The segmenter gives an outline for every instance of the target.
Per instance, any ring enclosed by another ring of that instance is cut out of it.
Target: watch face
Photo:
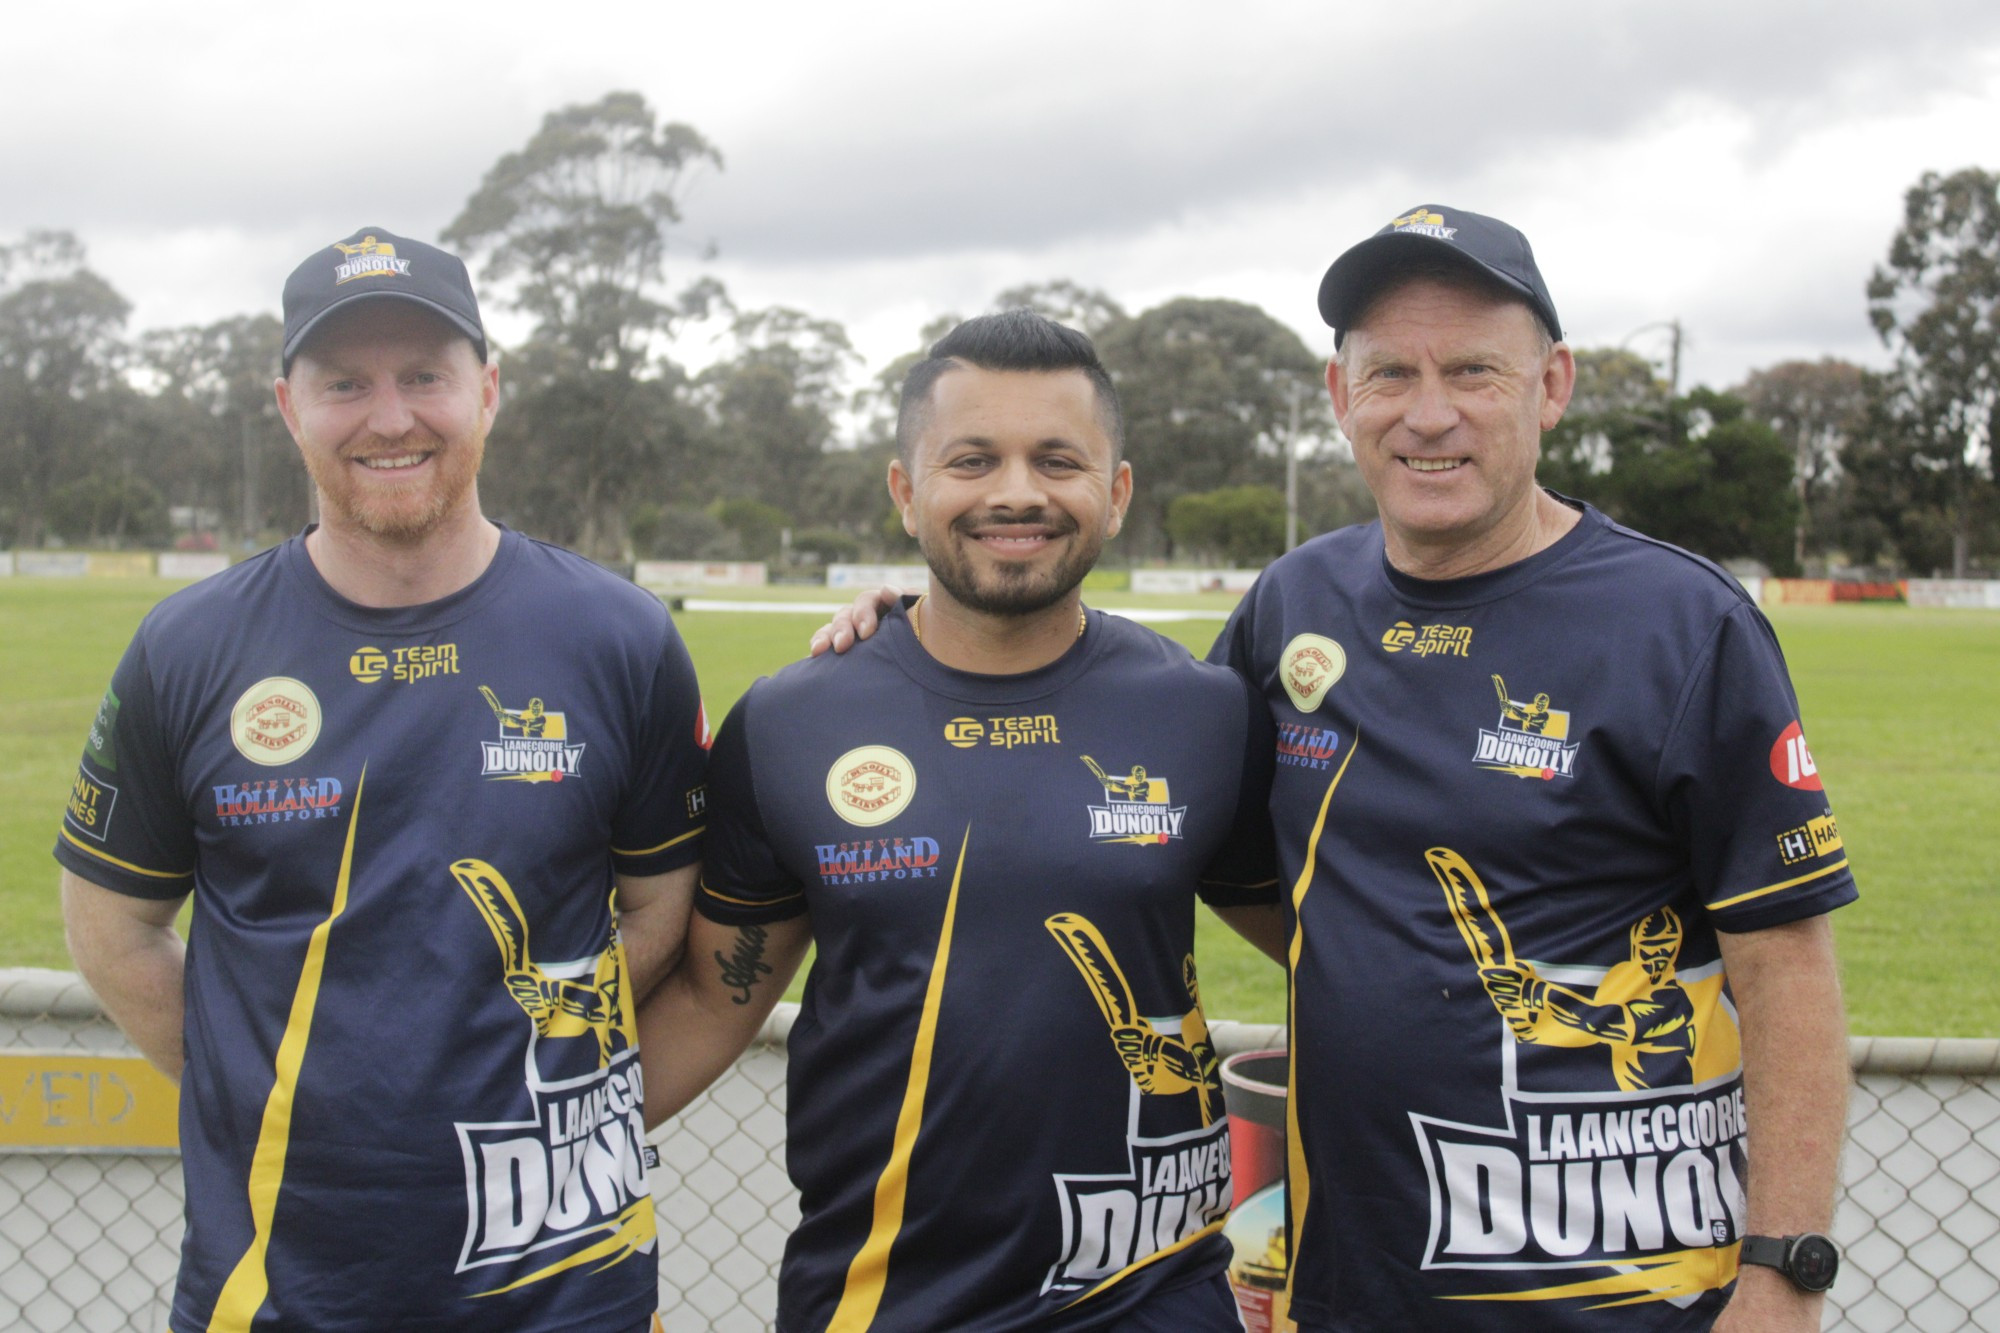
[[[1796,1284],[1807,1291],[1824,1291],[1832,1284],[1838,1268],[1839,1258],[1837,1247],[1825,1237],[1810,1233],[1798,1237],[1790,1253],[1788,1266],[1790,1274]]]

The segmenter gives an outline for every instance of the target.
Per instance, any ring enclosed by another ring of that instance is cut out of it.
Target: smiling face
[[[993,371],[961,363],[934,382],[924,426],[907,459],[891,462],[889,485],[907,531],[916,537],[933,574],[933,598],[948,598],[981,615],[1024,616],[1048,609],[1070,597],[1121,523],[1131,490],[1130,466],[1116,458],[1091,379],[1081,371]]]
[[[1540,495],[1534,481],[1541,433],[1558,422],[1574,385],[1574,364],[1566,344],[1549,344],[1528,306],[1465,283],[1417,277],[1379,296],[1344,338],[1342,353],[1327,374],[1337,417],[1354,450],[1357,466],[1378,504],[1391,561],[1401,569],[1443,571],[1432,576],[1460,576],[1498,567],[1526,555]]]
[[[441,318],[402,300],[368,300],[335,313],[300,349],[287,376],[277,382],[278,403],[319,494],[322,526],[403,545],[415,544],[464,509],[478,510],[475,480],[497,405],[497,367],[481,364],[469,340]]]

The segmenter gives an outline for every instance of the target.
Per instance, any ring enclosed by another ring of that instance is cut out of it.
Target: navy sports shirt
[[[117,892],[166,899],[193,892],[180,1127],[187,1191],[187,1222],[173,1328],[512,1330],[637,1327],[658,1303],[653,1207],[646,1183],[632,997],[611,909],[613,873],[658,874],[695,860],[703,816],[704,727],[690,662],[663,608],[650,596],[576,556],[507,531],[489,568],[468,588],[425,606],[368,610],[339,598],[313,568],[300,537],[164,600],[141,624],[94,722],[55,851],[68,870]]]
[[[1262,802],[1241,798],[1273,753],[1264,711],[1234,674],[1195,662],[1184,649],[1129,621],[1089,612],[1085,635],[1056,663],[1022,675],[982,677],[935,662],[898,614],[846,658],[804,661],[754,686],[719,732],[710,775],[716,811],[697,909],[721,923],[754,924],[809,913],[818,952],[790,1041],[787,1158],[803,1211],[781,1267],[778,1327],[790,1333],[827,1329],[980,1331],[1104,1326],[1161,1291],[1221,1272],[1230,1250],[1219,1229],[1230,1198],[1227,1126],[1192,955],[1194,897],[1225,905],[1275,900]]]
[[[1554,546],[1503,570],[1449,582],[1409,579],[1387,564],[1379,524],[1317,538],[1268,568],[1210,655],[1243,671],[1261,691],[1294,758],[1279,762],[1270,799],[1294,920],[1293,1025],[1292,1315],[1308,1328],[1457,1330],[1706,1329],[1720,1306],[1744,1226],[1740,1039],[1715,932],[1754,930],[1833,909],[1856,896],[1839,832],[1800,728],[1796,700],[1769,624],[1720,569],[1587,510]]]

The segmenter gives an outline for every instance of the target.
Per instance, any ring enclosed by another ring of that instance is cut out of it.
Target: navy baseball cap
[[[1336,331],[1336,348],[1377,291],[1413,261],[1440,257],[1491,277],[1528,304],[1555,340],[1563,338],[1557,314],[1524,233],[1494,218],[1437,204],[1428,204],[1411,209],[1341,255],[1327,271],[1320,286],[1318,300],[1323,320]]]
[[[331,312],[358,300],[385,297],[415,302],[442,316],[471,340],[482,363],[488,358],[487,340],[467,269],[459,258],[425,243],[406,239],[379,227],[366,227],[310,256],[292,272],[283,289],[284,334],[281,363],[286,374],[302,342]]]

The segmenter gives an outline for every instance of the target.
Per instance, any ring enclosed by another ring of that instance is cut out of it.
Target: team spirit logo
[[[1089,838],[1096,842],[1162,845],[1181,837],[1187,807],[1171,805],[1167,778],[1150,776],[1143,766],[1135,764],[1125,776],[1111,776],[1089,755],[1081,759],[1102,787],[1107,799],[1105,805],[1088,805],[1090,825]]]
[[[239,753],[254,763],[266,766],[282,765],[304,757],[321,732],[322,712],[316,696],[304,683],[289,677],[270,677],[255,683],[238,698],[230,714],[230,735]]]
[[[1628,928],[1628,956],[1608,966],[1554,965],[1521,957],[1481,877],[1459,853],[1441,846],[1425,853],[1477,977],[1499,1020],[1505,1122],[1497,1126],[1411,1116],[1430,1185],[1430,1223],[1423,1267],[1493,1273],[1495,1289],[1463,1300],[1589,1300],[1593,1308],[1663,1300],[1683,1307],[1734,1277],[1736,1242],[1744,1232],[1743,1117],[1739,1034],[1724,998],[1720,961],[1682,970],[1683,925],[1671,907],[1654,910]]]
[[[1441,214],[1421,208],[1392,220],[1390,226],[1398,233],[1410,233],[1430,236],[1446,240],[1453,239],[1457,229],[1443,225],[1446,219]]]
[[[1571,777],[1579,744],[1569,743],[1570,713],[1552,708],[1549,694],[1543,692],[1524,702],[1511,697],[1501,675],[1491,677],[1501,708],[1496,730],[1480,729],[1473,761],[1479,767],[1523,777],[1551,780],[1557,776]]]
[[[1169,1017],[1143,1017],[1130,983],[1098,926],[1077,914],[1061,912],[1046,919],[1045,928],[1074,965],[1108,1027],[1112,1050],[1130,1078],[1126,1171],[1110,1174],[1054,1176],[1063,1214],[1063,1249],[1044,1280],[1043,1292],[1081,1290],[1212,1227],[1218,1229],[1228,1210],[1232,1191],[1227,1123],[1223,1116],[1219,1064],[1205,1025],[1192,955],[1184,958],[1182,972],[1189,1009]]]
[[[1299,712],[1310,713],[1317,709],[1328,691],[1343,675],[1346,667],[1346,653],[1337,642],[1320,635],[1302,634],[1291,639],[1280,657],[1279,678],[1286,693]]]
[[[840,885],[911,879],[935,879],[940,858],[939,844],[934,838],[921,837],[872,839],[814,846],[819,874],[825,885]]]
[[[374,276],[397,276],[406,277],[410,275],[410,260],[398,257],[393,244],[379,241],[371,233],[355,246],[337,242],[334,247],[348,258],[335,266],[336,286],[359,278]]]
[[[1016,716],[997,716],[985,718],[959,717],[951,719],[944,728],[944,739],[955,748],[966,749],[981,746],[1009,749],[1019,746],[1060,743],[1057,719],[1052,715],[1020,715]]]
[[[333,777],[254,780],[242,783],[225,783],[212,786],[216,822],[225,826],[258,825],[340,817],[343,808],[344,788],[340,780]]]
[[[1381,645],[1384,651],[1393,654],[1408,651],[1418,657],[1450,655],[1462,658],[1468,657],[1473,635],[1472,627],[1440,625],[1426,625],[1420,628],[1406,621],[1398,621],[1382,634]]]
[[[385,650],[372,646],[363,646],[350,655],[348,666],[351,675],[360,684],[374,684],[386,678],[397,683],[408,683],[459,672],[457,644],[422,645]]]
[[[1809,821],[1806,825],[1778,834],[1776,839],[1781,859],[1785,865],[1789,866],[1830,855],[1843,849],[1844,843],[1830,809],[1824,814]]]
[[[1799,723],[1793,720],[1784,730],[1773,744],[1769,759],[1771,773],[1778,781],[1794,789],[1810,791],[1823,791],[1823,785]]]
[[[571,742],[565,713],[548,711],[540,697],[531,698],[526,708],[514,709],[504,707],[492,689],[482,685],[477,688],[497,720],[499,739],[481,742],[482,774],[495,781],[559,782],[578,775],[585,744]]]
[[[512,1289],[585,1264],[596,1270],[655,1249],[656,1235],[643,1124],[643,1081],[637,1053],[634,1008],[614,917],[603,951],[592,957],[559,963],[535,961],[530,952],[530,923],[515,891],[498,868],[468,857],[451,863],[450,873],[482,917],[500,951],[502,985],[529,1020],[526,1092],[531,1115],[525,1120],[456,1124],[466,1177],[469,1220],[457,1272],[493,1265],[542,1265],[522,1274],[512,1267],[495,1276],[495,1290]],[[550,1251],[546,1263],[532,1258]]]
[[[1312,727],[1304,724],[1285,722],[1278,724],[1275,746],[1276,764],[1313,770],[1327,770],[1341,743],[1338,733],[1330,729]]]
[[[870,745],[850,750],[834,762],[827,775],[826,792],[830,805],[845,822],[869,828],[887,823],[905,810],[914,796],[917,781],[914,767],[902,753],[886,746]]]

